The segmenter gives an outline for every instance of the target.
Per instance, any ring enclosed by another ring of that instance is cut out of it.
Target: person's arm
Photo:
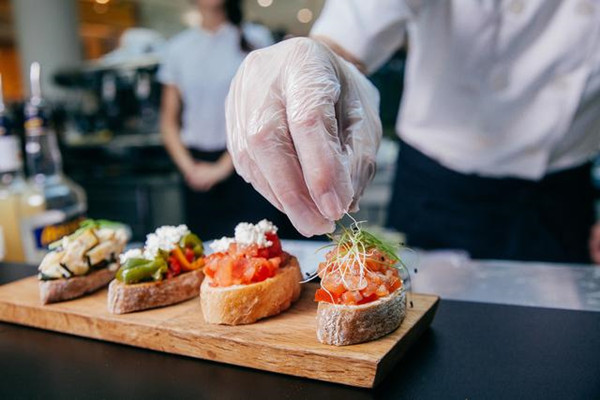
[[[181,98],[178,89],[173,85],[165,84],[163,87],[160,114],[160,120],[161,132],[164,144],[173,161],[184,176],[188,176],[193,170],[195,163],[188,149],[183,145],[180,135],[180,128],[179,117],[181,109]]]
[[[223,155],[216,161],[215,165],[222,173],[225,177],[229,176],[234,170],[232,159],[228,151],[227,151],[223,153]]]
[[[233,173],[234,169],[231,157],[226,150],[216,162],[200,162],[196,164],[192,174],[188,178],[188,184],[198,190],[206,191],[211,189],[213,186],[229,177]]]
[[[311,35],[311,39],[312,38],[326,45],[327,46],[340,57],[354,65],[360,72],[366,75],[368,71],[366,65],[361,61],[331,38],[326,36],[316,35]]]
[[[378,69],[404,43],[406,35],[406,24],[409,19],[413,18],[417,10],[409,6],[406,1],[398,0],[328,0],[310,33],[311,37],[325,44],[338,55],[354,65],[363,73],[371,73]]]
[[[202,191],[206,191],[210,189],[216,184],[230,176],[233,171],[233,164],[230,156],[227,151],[215,162],[196,162],[188,150],[181,141],[180,132],[179,116],[182,104],[180,95],[176,86],[167,84],[163,86],[161,106],[161,131],[164,144],[171,158],[183,175],[188,185],[193,189]]]

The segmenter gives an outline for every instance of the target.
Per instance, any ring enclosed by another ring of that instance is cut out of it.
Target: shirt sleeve
[[[367,68],[368,72],[373,72],[383,64],[404,42],[406,22],[413,17],[414,11],[404,1],[398,0],[328,0],[311,31],[311,36],[323,36],[331,39],[363,63]]]
[[[174,58],[173,43],[169,43],[163,52],[161,64],[157,74],[157,78],[159,82],[165,85],[175,85],[177,82],[177,71],[176,69],[177,61],[175,56]]]

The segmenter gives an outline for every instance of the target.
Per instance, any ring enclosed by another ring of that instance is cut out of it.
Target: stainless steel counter
[[[434,252],[412,252],[405,255],[411,272],[412,287],[415,292],[436,294],[445,299],[504,304],[578,310],[600,311],[600,266],[496,261],[471,260],[465,253],[453,251],[438,251]],[[325,250],[316,251],[326,243],[303,241],[284,241],[283,248],[299,257],[303,272],[313,272],[324,257]]]

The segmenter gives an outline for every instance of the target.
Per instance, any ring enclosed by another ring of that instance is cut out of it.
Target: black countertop
[[[275,399],[316,398],[341,399],[401,398],[419,399],[600,399],[600,313],[442,300],[436,317],[431,327],[376,389],[367,390],[303,379],[150,351],[8,324],[0,323],[0,399],[20,398],[128,398]],[[0,284],[35,273],[35,268],[0,264]]]

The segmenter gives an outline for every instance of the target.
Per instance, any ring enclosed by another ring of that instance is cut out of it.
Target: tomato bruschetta
[[[406,298],[398,268],[400,261],[393,248],[365,230],[356,223],[344,230],[341,236],[335,239],[334,248],[326,254],[326,260],[319,265],[318,274],[321,279],[321,287],[315,292],[315,299],[318,303],[317,320],[317,337],[320,342],[332,345],[348,345],[373,340],[388,334],[399,327],[406,314]]]
[[[277,235],[277,228],[267,220],[262,220],[258,224],[240,223],[235,230],[235,238],[222,238],[210,244],[215,252],[207,257],[204,269],[205,279],[201,288],[201,302],[205,322],[216,324],[236,325],[253,323],[260,319],[278,314],[287,309],[298,299],[301,291],[301,273],[297,259],[282,250],[281,243]]]

